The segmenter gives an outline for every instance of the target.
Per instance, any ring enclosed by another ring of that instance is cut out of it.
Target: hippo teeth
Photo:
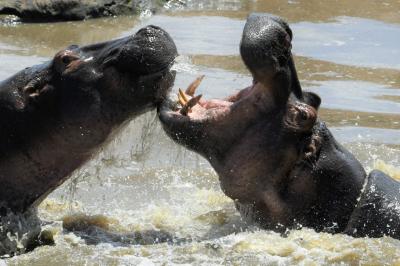
[[[181,105],[181,106],[185,106],[188,101],[188,97],[180,88],[178,91],[178,100]]]
[[[190,96],[194,96],[194,94],[196,90],[199,86],[205,76],[206,75],[202,75],[198,77],[197,76],[196,80],[193,81],[188,87],[185,92],[186,92],[186,94]]]
[[[200,100],[202,96],[201,94],[192,98],[181,108],[180,113],[183,115],[187,115],[191,110],[191,108],[195,106]]]
[[[194,96],[196,90],[199,86],[204,77],[204,75],[197,77],[192,83],[191,83],[185,91],[184,93],[182,89],[178,89],[178,102],[182,107],[179,112],[183,115],[187,115],[191,110],[191,108],[198,104],[202,96],[201,94],[197,96]]]

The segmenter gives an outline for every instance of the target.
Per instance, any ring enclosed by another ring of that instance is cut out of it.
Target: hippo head
[[[168,70],[177,54],[176,47],[170,36],[161,28],[154,26],[148,26],[140,30],[134,35],[111,41],[82,47],[72,45],[56,54],[50,63],[31,68],[23,73],[25,85],[22,90],[20,101],[16,105],[22,109],[38,106],[38,102],[45,104],[46,98],[60,96],[65,103],[70,99],[74,102],[75,106],[81,102],[88,101],[100,108],[107,109],[111,119],[124,119],[128,114],[146,111],[162,100],[165,93],[171,82],[171,74]],[[92,104],[84,103],[87,108]],[[84,110],[80,110],[80,117]]]
[[[73,45],[57,53],[51,61],[21,71],[0,84],[0,180],[2,184],[0,200],[0,204],[15,211],[23,211],[33,203],[37,204],[50,192],[64,181],[70,173],[87,161],[113,134],[116,130],[136,116],[155,107],[162,102],[168,89],[173,85],[175,74],[170,68],[177,54],[176,46],[168,33],[156,26],[147,26],[131,36],[107,42],[80,47]]]
[[[285,223],[288,218],[282,211],[286,206],[278,203],[278,193],[287,193],[277,189],[291,173],[298,162],[315,155],[312,143],[312,130],[316,121],[320,98],[315,94],[302,92],[296,73],[291,52],[292,33],[288,25],[278,17],[263,14],[254,14],[249,17],[245,26],[240,46],[241,57],[253,77],[253,84],[237,93],[224,99],[204,100],[199,96],[194,96],[194,90],[200,80],[190,85],[186,92],[180,91],[179,98],[182,108],[177,107],[171,102],[165,102],[159,110],[159,116],[165,130],[172,139],[205,157],[218,173],[224,193],[242,205],[248,204],[263,206],[257,209],[268,213],[269,222]]]
[[[244,150],[253,153],[264,148],[261,142],[267,142],[268,149],[274,150],[278,153],[282,146],[296,146],[292,139],[297,139],[299,135],[310,132],[316,119],[316,111],[320,103],[320,98],[316,94],[302,92],[295,69],[291,52],[292,33],[288,25],[281,18],[269,15],[253,14],[248,19],[244,29],[240,47],[241,57],[253,76],[253,84],[235,94],[223,99],[204,100],[200,95],[195,97],[194,92],[202,77],[190,85],[186,92],[179,91],[180,108],[171,101],[164,102],[159,111],[159,115],[164,128],[171,138],[206,157],[213,164],[218,165],[230,158],[237,152],[242,160]],[[252,154],[252,164],[259,159],[256,154]],[[292,151],[281,155],[287,157],[287,153],[294,154]],[[243,159],[241,163],[235,162],[242,167]]]
[[[6,109],[1,116],[8,121],[12,115],[20,122],[18,126],[13,123],[11,130],[27,130],[33,122],[37,128],[40,123],[45,127],[55,127],[59,126],[66,130],[70,129],[75,134],[88,136],[85,138],[74,138],[77,147],[94,147],[103,141],[114,127],[134,116],[153,108],[162,101],[168,89],[172,86],[174,79],[174,73],[169,70],[177,54],[176,46],[168,33],[156,26],[147,26],[131,36],[107,42],[80,47],[76,45],[72,45],[56,54],[52,60],[43,64],[28,68],[1,83],[0,102],[0,108],[7,106],[11,114],[7,114]],[[55,129],[47,128],[51,132]]]

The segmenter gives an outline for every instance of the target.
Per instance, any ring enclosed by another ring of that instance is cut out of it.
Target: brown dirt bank
[[[75,20],[81,20],[100,17],[139,13],[143,10],[148,10],[155,11],[161,7],[168,0],[84,0],[21,0],[17,1],[13,0],[0,0],[0,14],[14,15],[20,17],[22,21],[35,22],[62,21]]]

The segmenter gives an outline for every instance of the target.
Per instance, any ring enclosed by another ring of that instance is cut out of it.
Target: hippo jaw
[[[240,138],[252,127],[260,123],[273,120],[277,127],[283,127],[300,132],[310,131],[316,117],[316,111],[320,101],[318,96],[310,93],[306,93],[306,98],[315,101],[311,107],[300,101],[310,102],[309,100],[305,100],[298,81],[291,53],[291,43],[292,35],[291,31],[285,22],[279,18],[272,16],[260,16],[256,14],[250,16],[244,30],[240,48],[242,59],[253,76],[253,84],[235,94],[223,99],[216,99],[206,100],[200,95],[195,97],[194,92],[201,81],[202,77],[191,84],[185,92],[179,91],[178,96],[181,107],[179,107],[171,101],[166,101],[159,110],[160,119],[168,135],[179,143],[203,155],[207,158],[215,156],[224,157],[224,155],[234,144]],[[253,34],[254,31],[264,31],[264,34]],[[293,95],[292,99],[288,100],[291,93]],[[304,121],[300,121],[304,114]]]
[[[258,211],[264,213],[259,217],[269,217],[269,221],[263,221],[264,224],[291,224],[295,213],[290,211],[285,202],[281,201],[279,185],[288,181],[290,190],[303,190],[313,186],[313,182],[309,179],[303,182],[304,186],[291,183],[292,174],[297,164],[307,156],[313,127],[316,121],[320,98],[312,93],[302,93],[293,64],[290,41],[292,36],[286,24],[276,17],[255,15],[250,16],[244,30],[241,45],[241,57],[254,77],[253,85],[223,100],[203,100],[196,97],[189,99],[197,82],[188,87],[186,92],[180,92],[179,102],[185,106],[178,108],[166,103],[159,109],[160,119],[167,134],[177,142],[204,156],[218,173],[223,191],[238,204],[255,206]],[[297,208],[307,207],[315,198],[315,194],[307,193],[300,199],[293,198],[293,202],[301,201],[303,205]],[[253,34],[255,30],[262,34]]]
[[[285,130],[301,134],[305,132],[310,132],[317,116],[315,108],[299,101],[294,101],[290,103],[282,105],[278,105],[273,99],[270,88],[259,82],[254,82],[254,84],[224,99],[216,99],[204,100],[200,96],[192,97],[186,93],[181,91],[186,99],[181,102],[182,107],[170,100],[165,102],[159,109],[159,116],[165,130],[170,137],[179,143],[197,152],[210,159],[214,157],[220,159],[234,146],[238,138],[242,138],[251,128],[256,127],[261,123],[271,123]],[[195,106],[189,107],[193,102],[196,102]]]

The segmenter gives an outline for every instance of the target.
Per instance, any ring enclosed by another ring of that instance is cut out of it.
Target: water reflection
[[[377,113],[360,112],[349,110],[327,109],[323,108],[319,110],[319,115],[321,119],[327,122],[329,126],[358,126],[374,128],[400,129],[400,116],[397,114]]]
[[[27,56],[3,54],[2,54],[0,50],[0,81],[7,78],[13,74],[23,69],[23,68],[38,64],[42,62],[47,61],[47,58],[45,58],[37,56]]]
[[[343,143],[348,143],[350,142],[382,144],[394,145],[399,147],[400,145],[400,130],[388,129],[373,128],[359,127],[335,127],[330,129],[332,132],[339,141]]]
[[[376,68],[383,68],[400,69],[400,64],[396,58],[400,58],[400,49],[397,44],[397,39],[400,34],[400,26],[367,19],[340,17],[333,22],[325,23],[318,23],[304,22],[291,24],[295,36],[293,44],[295,54],[307,57],[340,64],[362,66]],[[155,16],[145,23],[161,25],[173,36],[181,54],[226,55],[237,55],[244,21],[221,17],[212,16],[180,17],[171,17]]]
[[[304,85],[311,86],[314,81],[345,80],[355,80],[366,81],[378,84],[382,84],[388,87],[395,88],[400,88],[400,71],[392,69],[360,67],[334,63],[310,58],[302,56],[295,56],[295,62],[299,76]],[[194,65],[199,65],[214,68],[218,68],[237,73],[248,75],[249,73],[242,61],[239,55],[230,55],[226,56],[214,55],[190,55],[189,58]]]
[[[95,19],[83,21],[48,23],[43,23],[25,24],[21,23],[13,24],[7,24],[0,25],[0,53],[7,53],[12,52],[13,54],[51,56],[56,52],[66,47],[71,44],[75,44],[82,45],[104,41],[120,37],[121,33],[135,26],[139,22],[139,17],[129,16],[123,16],[116,18],[111,18]],[[10,44],[14,48],[10,51],[5,51]]]
[[[319,94],[322,99],[322,107],[333,109],[350,110],[364,112],[385,113],[400,114],[400,103],[390,100],[390,98],[384,99],[377,97],[381,95],[400,96],[400,90],[395,90],[371,83],[358,81],[327,81],[323,82],[314,82],[319,85],[309,87],[310,90]]]
[[[328,21],[332,18],[340,16],[346,16],[370,18],[393,23],[400,23],[400,2],[396,0],[381,1],[367,0],[354,0],[350,1],[344,0],[338,0],[334,1],[330,0],[296,0],[292,1],[278,0],[267,1],[259,0],[254,1],[249,1],[249,6],[251,10],[256,10],[260,12],[265,12],[274,13],[285,17],[292,21]]]
[[[400,25],[389,24],[373,20],[347,17],[339,17],[335,22],[325,23],[318,23],[304,22],[292,24],[292,29],[295,33],[294,48],[294,52],[299,55],[305,56],[327,61],[331,61],[342,64],[350,65],[396,69],[400,70],[400,63],[398,59],[400,56],[400,48],[398,44],[398,36],[400,36]]]
[[[329,21],[333,18],[341,16],[346,16],[368,18],[391,23],[400,23],[400,2],[396,0],[388,0],[383,2],[371,0],[355,0],[351,1],[343,0],[338,0],[334,1],[330,0],[272,0],[267,1],[263,0],[231,0],[209,1],[211,0],[196,1],[190,0],[184,1],[178,0],[184,4],[179,7],[185,7],[182,12],[176,12],[176,8],[171,9],[179,16],[209,15],[229,17],[243,19],[247,16],[249,12],[263,12],[270,13],[285,17],[291,22],[307,21],[316,22],[325,22]]]
[[[179,53],[187,55],[192,54],[227,55],[235,55],[239,54],[239,44],[244,24],[244,20],[236,20],[224,17],[208,16],[182,17],[160,16],[154,16],[147,21],[123,34],[126,35],[131,34],[145,24],[161,25],[173,38],[177,46]]]

